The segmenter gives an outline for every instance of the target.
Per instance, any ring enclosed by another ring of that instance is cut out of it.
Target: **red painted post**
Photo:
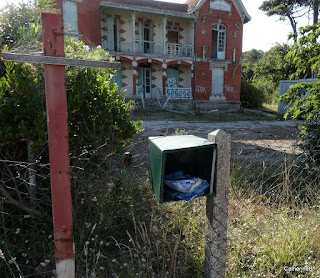
[[[69,147],[68,136],[67,107],[65,66],[55,65],[46,65],[44,66],[45,72],[47,114],[50,166],[51,178],[52,200],[56,264],[57,277],[62,278],[71,278],[75,277],[72,212],[71,184],[70,179],[70,170]],[[64,41],[63,18],[61,14],[54,14],[42,13],[43,41],[44,55],[51,56],[64,57]]]

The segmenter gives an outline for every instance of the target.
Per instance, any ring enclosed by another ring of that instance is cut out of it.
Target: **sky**
[[[262,4],[263,0],[242,0],[242,1],[248,12],[251,17],[251,22],[244,24],[243,51],[247,51],[253,49],[268,51],[270,48],[278,43],[283,43],[287,42],[288,35],[292,30],[289,21],[280,21],[278,16],[273,16],[269,17],[257,8]],[[12,2],[29,1],[27,0],[0,0],[0,10],[6,2]],[[186,0],[158,0],[161,1],[180,3],[184,3]],[[308,24],[307,19],[303,20],[298,27]]]

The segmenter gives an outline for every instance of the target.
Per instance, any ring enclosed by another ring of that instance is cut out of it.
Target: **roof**
[[[127,8],[125,9],[131,8],[139,10],[144,10],[157,13],[172,15],[178,15],[186,17],[200,9],[207,0],[186,0],[184,4],[173,3],[154,0],[101,0],[100,3],[103,6],[115,7],[120,8]],[[244,18],[244,24],[252,19],[246,10],[241,0],[232,0],[240,15],[240,16]]]
[[[250,21],[251,20],[251,16],[248,13],[241,0],[232,0],[240,15],[241,16],[244,18],[244,23],[246,23]],[[189,12],[193,13],[202,7],[203,5],[207,0],[186,0],[185,3],[185,4],[189,5]]]
[[[168,2],[164,2],[153,0],[100,0],[101,3],[114,5],[115,4],[120,6],[132,6],[140,8],[145,8],[149,9],[154,10],[168,11],[176,13],[188,14],[188,5],[186,4],[180,4]]]

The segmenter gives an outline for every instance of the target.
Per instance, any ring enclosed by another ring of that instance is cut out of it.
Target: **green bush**
[[[241,96],[240,98],[242,107],[251,108],[257,108],[262,107],[262,106],[264,99],[263,92],[262,92],[255,87],[255,86],[243,79],[242,78],[241,89]]]
[[[131,108],[131,102],[125,103],[124,91],[120,93],[115,83],[111,81],[115,71],[95,68],[88,68],[68,67],[66,71],[67,94],[68,100],[68,113],[70,141],[70,150],[76,153],[89,146],[95,148],[99,145],[105,144],[109,150],[125,144],[139,129],[140,122],[132,123],[129,117],[129,112]],[[16,145],[25,141],[32,141],[34,154],[39,154],[47,143],[46,111],[43,67],[25,63],[21,64],[5,61],[6,75],[0,79],[0,119],[0,146],[10,144]],[[77,43],[73,41],[67,50],[76,52],[79,46],[83,49],[83,43]],[[105,51],[98,49],[99,54]]]

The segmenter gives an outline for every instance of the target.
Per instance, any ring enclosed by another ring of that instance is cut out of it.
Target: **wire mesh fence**
[[[73,201],[74,233],[76,257],[76,277],[202,277],[205,257],[205,231],[208,224],[205,208],[206,198],[198,198],[188,202],[179,202],[157,205],[151,189],[148,177],[148,159],[147,138],[143,133],[135,137],[132,145],[113,153],[102,146],[93,150],[85,150],[79,155],[71,157],[71,169]],[[316,231],[320,228],[319,205],[319,166],[302,152],[292,137],[263,139],[257,138],[241,140],[235,136],[232,145],[228,232],[224,241],[216,244],[223,248],[227,243],[227,277],[295,277],[300,274],[304,277],[319,277],[320,238]],[[46,149],[33,163],[28,162],[25,142],[18,149],[2,148],[0,153],[1,197],[0,246],[1,254],[0,268],[5,277],[55,277],[54,240],[52,234],[50,183],[50,168]],[[189,132],[206,138],[206,132],[198,130]],[[222,257],[210,253],[218,262]],[[176,130],[175,134],[187,133]]]

